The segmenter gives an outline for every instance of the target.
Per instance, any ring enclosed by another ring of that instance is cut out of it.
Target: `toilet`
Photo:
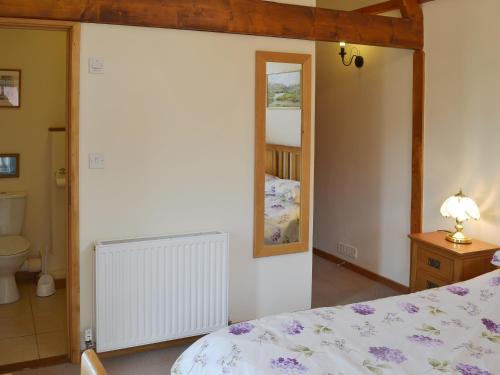
[[[26,193],[20,192],[0,192],[0,304],[5,304],[17,301],[20,297],[15,278],[15,274],[19,269],[26,259],[30,251],[30,242],[20,235],[23,226],[26,197]]]

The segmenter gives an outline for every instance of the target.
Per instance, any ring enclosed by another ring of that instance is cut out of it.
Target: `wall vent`
[[[346,244],[342,243],[338,243],[337,245],[336,252],[349,258],[356,259],[358,258],[358,250],[356,247]]]

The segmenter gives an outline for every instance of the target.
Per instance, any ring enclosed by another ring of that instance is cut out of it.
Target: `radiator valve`
[[[88,329],[85,329],[84,337],[85,345],[86,349],[93,349],[94,347],[93,339],[92,330],[91,328],[86,328]]]

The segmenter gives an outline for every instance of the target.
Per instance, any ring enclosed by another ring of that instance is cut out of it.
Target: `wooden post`
[[[425,69],[425,53],[421,50],[414,51],[413,66],[413,104],[412,147],[412,178],[411,201],[411,233],[418,233],[422,231],[423,201],[423,173],[424,131],[424,121]]]
[[[402,17],[416,21],[421,22],[423,21],[423,13],[421,8],[417,0],[399,0],[400,5],[400,9]]]

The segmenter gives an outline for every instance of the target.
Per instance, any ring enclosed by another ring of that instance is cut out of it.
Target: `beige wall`
[[[80,186],[81,198],[81,330],[92,325],[92,252],[94,240],[130,236],[217,230],[228,231],[230,238],[230,319],[239,321],[278,312],[305,309],[310,307],[312,252],[259,259],[253,259],[253,215],[255,52],[261,50],[315,54],[314,42],[259,37],[160,29],[83,24],[82,28],[81,73]],[[105,170],[88,169],[88,153],[103,152],[106,160]],[[94,56],[103,58],[106,73],[100,75],[89,75],[87,60]]]
[[[406,235],[409,229],[411,172],[411,112],[412,56],[411,51],[362,46],[357,46],[366,60],[363,69],[343,66],[338,55],[339,49],[338,43],[317,43],[316,142],[314,247],[339,256],[335,251],[338,242],[358,247],[358,259],[349,261],[403,284],[408,284],[409,257]]]
[[[66,36],[65,32],[33,30],[0,29],[0,68],[22,69],[21,109],[0,109],[0,152],[20,153],[21,161],[20,178],[12,179],[0,179],[0,191],[26,191],[28,195],[23,235],[31,242],[33,253],[38,253],[50,240],[50,191],[53,181],[50,170],[50,144],[48,128],[52,126],[65,127],[66,123]],[[50,271],[62,271],[60,263],[51,264]],[[59,259],[61,254],[53,254],[53,260]],[[58,248],[59,252],[65,250]]]
[[[440,205],[445,198],[457,192],[460,187],[478,203],[482,213],[481,221],[465,223],[465,231],[478,238],[500,244],[500,155],[498,146],[500,137],[500,71],[499,67],[500,51],[498,47],[500,3],[496,0],[484,0],[473,2],[465,0],[440,0],[424,5],[425,25],[425,49],[427,53],[425,163],[424,196],[424,230],[434,230],[439,228],[452,229],[452,220],[442,218],[439,213]]]

